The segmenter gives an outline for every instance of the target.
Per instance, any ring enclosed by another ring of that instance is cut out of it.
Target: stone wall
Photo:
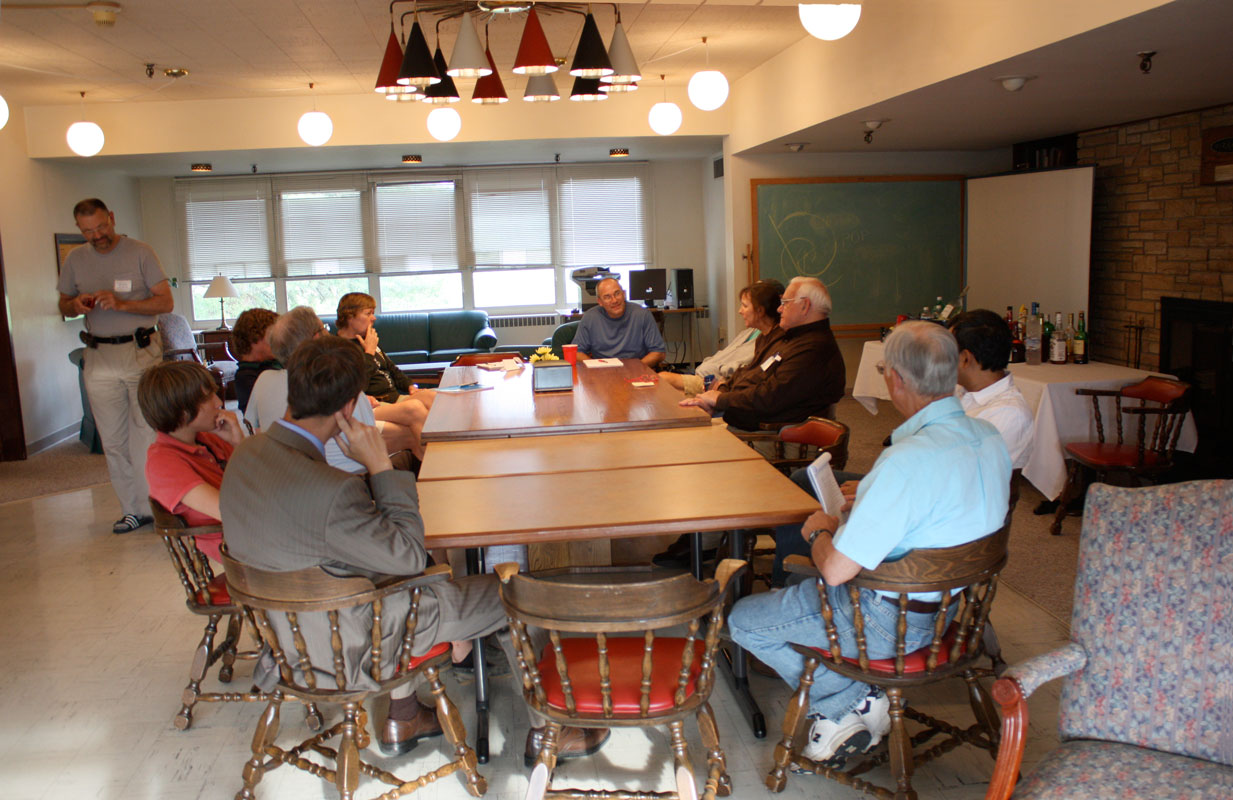
[[[1092,272],[1090,305],[1091,357],[1097,361],[1127,363],[1128,323],[1145,322],[1142,368],[1154,369],[1159,362],[1160,298],[1166,296],[1233,302],[1233,185],[1206,186],[1199,183],[1202,130],[1233,124],[1233,104],[1083,132],[1078,139],[1078,163],[1096,165],[1092,245]]]

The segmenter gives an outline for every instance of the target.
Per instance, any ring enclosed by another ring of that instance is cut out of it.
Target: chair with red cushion
[[[353,798],[361,773],[391,786],[382,797],[404,795],[459,770],[466,790],[477,798],[487,790],[486,780],[476,771],[477,755],[466,743],[466,731],[456,707],[446,695],[438,670],[450,660],[450,643],[442,642],[414,656],[420,598],[425,587],[449,578],[449,566],[432,567],[421,575],[402,578],[377,586],[365,577],[333,577],[319,567],[287,572],[266,571],[232,559],[224,546],[222,553],[230,595],[250,618],[272,658],[278,677],[252,739],[252,755],[243,768],[243,785],[236,800],[252,800],[263,775],[287,762],[335,785],[342,799]],[[428,684],[434,696],[437,717],[452,750],[451,759],[438,766],[439,759],[429,759],[429,772],[407,780],[360,758],[370,741],[364,702],[410,682]],[[338,703],[343,709],[342,721],[292,746],[278,747],[281,703],[289,697],[310,703]],[[319,758],[312,762],[301,755],[311,750]],[[336,749],[325,744],[338,736]]]
[[[964,743],[982,747],[995,758],[999,742],[999,719],[992,700],[978,679],[992,673],[976,665],[985,652],[984,637],[1000,571],[1006,562],[1010,515],[1001,529],[974,542],[947,548],[912,550],[901,559],[881,563],[874,571],[863,570],[846,585],[854,607],[858,609],[860,588],[896,594],[899,619],[897,657],[874,660],[867,656],[862,615],[855,614],[857,652],[842,652],[823,580],[805,556],[791,556],[785,561],[790,571],[815,575],[830,650],[792,644],[806,658],[798,687],[788,702],[782,729],[783,739],[774,749],[774,763],[765,783],[773,791],[783,791],[790,767],[799,767],[884,799],[911,800],[917,796],[910,783],[914,768]],[[890,701],[891,730],[884,743],[859,762],[849,761],[841,771],[806,759],[798,752],[807,740],[809,696],[814,674],[819,665],[852,679],[884,689]],[[965,680],[975,723],[966,728],[938,719],[906,704],[902,693],[906,687],[921,688],[952,678]],[[933,604],[934,634],[928,646],[908,652],[904,639],[909,604],[922,602],[908,598],[908,593],[941,592],[941,601]],[[889,760],[895,786],[889,790],[858,777]],[[921,724],[923,730],[909,734],[907,720]],[[943,739],[927,748],[921,746],[939,735]]]
[[[518,648],[518,668],[522,676],[523,696],[531,709],[546,718],[548,730],[531,775],[527,800],[537,800],[544,796],[583,797],[581,790],[549,789],[561,727],[670,727],[677,792],[657,793],[586,791],[585,797],[698,798],[684,734],[684,719],[695,715],[707,754],[708,772],[703,795],[706,800],[732,792],[709,698],[714,682],[715,660],[725,597],[731,578],[745,562],[728,559],[720,563],[714,579],[699,581],[689,574],[656,570],[650,567],[572,568],[522,575],[515,564],[498,564],[502,598]],[[549,642],[537,653],[527,627],[545,630]],[[668,628],[684,628],[684,635],[663,635]]]
[[[811,416],[803,422],[785,425],[768,424],[758,431],[746,431],[729,427],[729,431],[763,455],[774,466],[786,475],[790,475],[793,470],[809,465],[823,452],[831,452],[831,464],[833,469],[844,469],[848,458],[849,428],[842,422],[819,416]]]
[[[1065,452],[1068,474],[1050,530],[1052,535],[1060,535],[1062,522],[1071,501],[1082,495],[1085,470],[1093,473],[1097,482],[1108,482],[1112,479],[1130,485],[1150,482],[1173,466],[1173,457],[1184,419],[1189,409],[1189,384],[1154,376],[1116,390],[1076,389],[1076,394],[1091,397],[1097,440],[1065,444]],[[1110,422],[1115,423],[1116,443],[1106,441],[1101,399],[1110,407]],[[1127,443],[1123,438],[1123,415],[1137,420],[1135,442]],[[1155,417],[1149,433],[1148,416]]]
[[[151,497],[150,503],[154,518],[154,532],[162,538],[185,594],[187,608],[195,614],[207,617],[203,635],[195,651],[190,671],[190,679],[182,694],[182,707],[174,719],[175,726],[182,731],[191,727],[193,708],[197,702],[220,702],[224,701],[265,702],[266,695],[259,692],[201,692],[201,684],[211,666],[221,661],[217,675],[219,682],[228,683],[232,680],[234,663],[237,658],[252,659],[258,654],[254,651],[238,652],[237,648],[243,628],[242,611],[231,601],[223,575],[215,575],[206,556],[198,549],[195,540],[196,536],[221,533],[221,526],[188,527],[180,516],[171,513]],[[222,642],[216,648],[214,641],[218,626],[224,616],[228,619],[227,631]]]

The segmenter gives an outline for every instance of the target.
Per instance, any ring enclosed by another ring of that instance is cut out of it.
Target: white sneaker
[[[890,732],[891,720],[889,716],[889,698],[885,693],[875,689],[866,698],[864,705],[856,710],[871,735],[871,740],[866,752],[875,746]]]
[[[816,718],[811,727],[806,745],[802,751],[802,756],[817,763],[841,762],[850,756],[863,752],[870,746],[871,734],[861,716],[854,711],[849,713],[837,722],[823,717]]]

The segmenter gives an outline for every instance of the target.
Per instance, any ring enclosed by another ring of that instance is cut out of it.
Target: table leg
[[[475,699],[476,719],[474,727],[475,739],[475,750],[478,762],[482,764],[489,763],[488,715],[489,711],[488,681],[484,640],[481,636],[473,640],[473,661],[475,673]],[[482,548],[467,548],[466,553],[467,574],[483,574],[485,567]]]
[[[766,720],[749,688],[747,658],[745,650],[734,642],[729,642],[726,649],[722,651],[725,656],[719,660],[725,665],[736,697],[750,722],[755,738],[761,739],[766,737]],[[745,531],[734,530],[729,532],[730,550],[732,554],[743,554],[745,550]],[[695,559],[700,559],[700,535],[695,534]],[[738,595],[743,593],[744,581],[737,589]]]
[[[691,571],[696,580],[702,581],[703,577],[702,570],[703,566],[702,555],[702,534],[699,532],[690,533],[691,557]]]

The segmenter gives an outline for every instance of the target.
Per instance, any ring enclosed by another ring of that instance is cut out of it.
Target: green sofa
[[[481,310],[461,310],[422,313],[408,312],[381,313],[375,324],[379,339],[379,347],[398,365],[409,365],[430,362],[448,362],[463,354],[490,352],[497,343],[497,336],[490,326],[487,313]],[[321,317],[335,331],[335,316]]]

